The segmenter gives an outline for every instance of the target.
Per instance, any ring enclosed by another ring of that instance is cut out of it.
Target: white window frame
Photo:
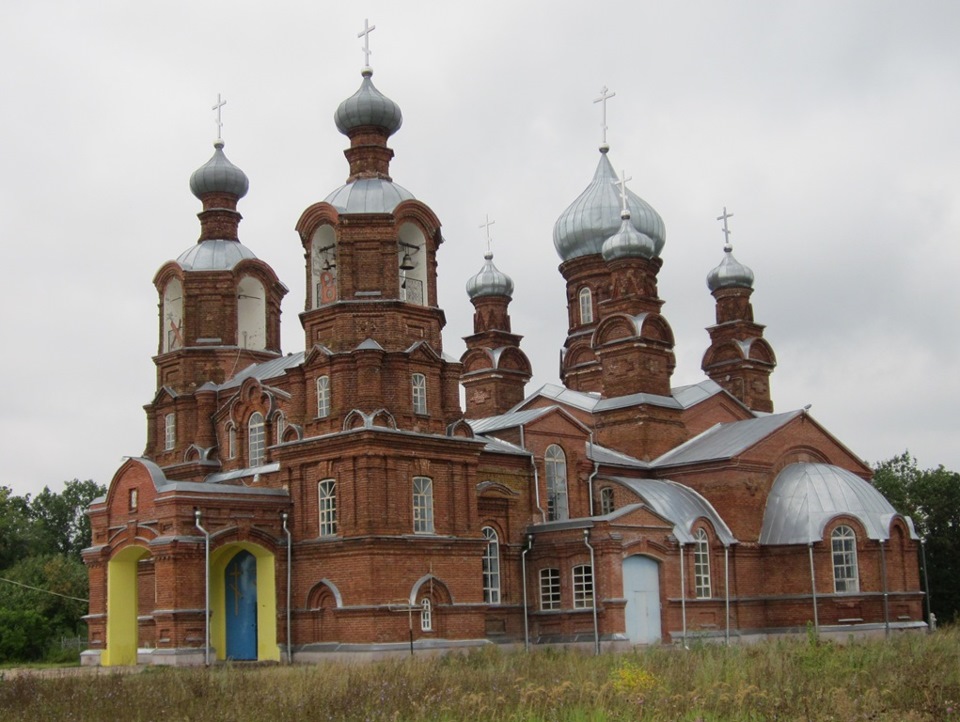
[[[601,489],[600,496],[601,515],[606,515],[614,512],[615,510],[614,491],[612,487],[605,487]]]
[[[318,482],[319,536],[323,537],[334,536],[337,534],[337,515],[336,482],[334,479],[326,479]]]
[[[251,416],[248,422],[248,461],[249,467],[255,467],[260,466],[264,463],[265,457],[265,423],[263,415],[259,412],[254,412]]]
[[[696,531],[694,543],[694,586],[696,599],[712,597],[710,566],[710,556],[709,539],[706,531],[702,527]]]
[[[842,523],[831,532],[831,545],[835,593],[842,594],[856,593],[860,592],[857,553],[857,536],[853,528]]]
[[[547,509],[549,521],[564,520],[569,518],[567,487],[566,458],[562,448],[555,444],[548,447],[544,456],[547,491]]]
[[[428,415],[427,397],[426,380],[425,375],[420,373],[414,373],[411,377],[413,412],[418,415]]]
[[[420,623],[421,631],[426,632],[433,631],[432,618],[432,601],[426,597],[421,600],[420,607],[421,607],[420,616]]]
[[[557,568],[542,568],[539,573],[540,610],[557,610],[561,608],[561,597],[560,570]]]
[[[164,415],[164,447],[165,451],[170,451],[175,449],[176,445],[176,414],[171,412]]]
[[[594,583],[592,566],[589,564],[575,565],[572,570],[573,578],[573,605],[575,609],[591,609],[594,605]]]
[[[278,411],[274,417],[275,435],[275,444],[281,444],[283,440],[282,438],[285,428],[285,418],[282,412]]]
[[[591,289],[585,286],[579,291],[578,298],[580,323],[583,325],[593,323],[594,319],[592,293]]]
[[[415,534],[434,534],[434,511],[433,480],[428,477],[418,476],[413,478],[413,528]]]
[[[482,533],[487,542],[484,551],[482,562],[484,602],[490,604],[500,604],[500,563],[499,538],[496,530],[488,526],[482,528]]]
[[[316,382],[317,402],[317,418],[325,418],[329,416],[331,412],[331,398],[330,379],[328,375],[324,375],[317,378]]]
[[[236,428],[233,423],[230,423],[227,428],[227,459],[235,459],[237,455],[237,435]]]

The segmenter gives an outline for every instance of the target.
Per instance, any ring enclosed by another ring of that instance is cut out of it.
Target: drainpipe
[[[522,567],[523,612],[524,622],[524,633],[525,651],[529,652],[529,637],[528,614],[527,579],[526,570],[526,556],[532,547],[533,539],[533,535],[527,535],[527,544],[521,555]]]
[[[813,605],[814,629],[816,635],[819,636],[818,610],[817,605],[817,598],[813,551],[813,542],[808,542],[809,564],[810,564],[811,584]]]
[[[729,579],[729,545],[724,545],[724,573],[725,579],[724,583],[725,589],[725,615],[726,619],[725,634],[725,644],[729,646],[730,636],[730,602]]]
[[[889,638],[890,632],[890,626],[888,596],[887,569],[885,554],[885,540],[880,539],[879,543],[881,555],[881,573],[883,596],[883,604],[885,631],[885,636]]]
[[[925,553],[925,539],[921,538],[920,542],[921,548],[921,556],[923,569],[924,579],[925,599],[926,603],[928,631],[932,631],[929,585],[927,567]]]
[[[291,665],[292,661],[291,616],[291,590],[292,568],[292,536],[287,524],[289,514],[285,511],[281,513],[282,523],[282,527],[287,539],[286,592],[286,641],[287,663]]]
[[[600,654],[599,630],[598,625],[597,607],[598,587],[598,576],[596,570],[594,549],[589,542],[589,529],[583,529],[584,543],[590,552],[591,568],[593,587],[592,611],[594,631],[594,647],[596,656]]]
[[[682,621],[683,644],[685,649],[687,648],[687,625],[685,599],[685,582],[684,559],[684,545],[682,541],[679,541],[680,553],[681,599]]]
[[[594,500],[593,483],[599,471],[599,463],[595,460],[592,473],[588,477],[589,509],[589,515],[594,517]],[[592,457],[594,443],[593,440],[593,434],[592,430],[589,434],[589,448],[588,457]]]
[[[205,541],[205,633],[204,660],[205,666],[209,666],[210,634],[209,624],[210,622],[210,534],[201,524],[201,512],[198,508],[194,510],[195,524],[196,528],[204,535]]]

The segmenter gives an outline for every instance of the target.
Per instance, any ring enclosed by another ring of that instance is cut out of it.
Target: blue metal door
[[[642,556],[632,556],[623,560],[623,572],[624,596],[627,600],[625,611],[626,634],[633,643],[654,643],[659,641],[661,637],[660,601],[659,584],[659,565],[654,559]]]
[[[238,660],[257,660],[257,611],[256,558],[247,551],[240,551],[228,564],[225,573],[226,658]]]

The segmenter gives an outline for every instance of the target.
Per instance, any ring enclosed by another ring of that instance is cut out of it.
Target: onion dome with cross
[[[466,289],[468,296],[471,300],[483,296],[502,296],[511,297],[514,289],[514,282],[509,276],[498,269],[493,262],[493,252],[488,250],[484,255],[485,263],[479,272],[468,280],[466,284]]]
[[[639,257],[650,259],[656,255],[657,251],[656,243],[647,235],[637,230],[631,222],[631,213],[628,206],[626,183],[629,179],[622,175],[619,183],[621,195],[621,224],[620,229],[603,243],[602,252],[604,260],[609,261],[621,258],[634,258]]]
[[[227,193],[235,196],[239,199],[245,196],[249,187],[249,179],[243,171],[228,160],[223,152],[224,142],[219,138],[214,142],[215,152],[209,161],[195,171],[190,177],[190,187],[193,194],[199,199],[209,193]]]
[[[402,126],[402,116],[399,106],[380,92],[373,84],[371,78],[373,70],[366,66],[362,71],[363,80],[360,87],[355,94],[342,102],[335,113],[335,123],[341,134],[348,135],[353,129],[365,126],[375,126],[385,129],[390,136]]]
[[[710,271],[706,278],[708,289],[713,292],[720,288],[738,287],[752,289],[754,280],[754,273],[750,268],[740,263],[732,254],[732,246],[729,240],[730,231],[726,220],[734,215],[724,208],[724,213],[716,219],[723,221],[723,232],[725,237],[724,256],[719,265]]]

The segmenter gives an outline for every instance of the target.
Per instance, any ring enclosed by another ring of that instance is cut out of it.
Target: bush
[[[35,661],[41,659],[49,644],[52,632],[46,619],[34,610],[20,610],[0,609],[0,663],[6,662]]]

